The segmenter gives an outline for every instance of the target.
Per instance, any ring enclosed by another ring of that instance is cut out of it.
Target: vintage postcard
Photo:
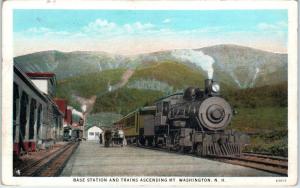
[[[3,185],[67,185],[74,186],[171,185],[183,186],[196,185],[255,185],[259,186],[272,185],[296,185],[298,180],[297,113],[297,2],[293,1],[171,1],[76,1],[45,0],[41,1],[5,1],[3,6],[2,110],[2,175],[1,180]]]

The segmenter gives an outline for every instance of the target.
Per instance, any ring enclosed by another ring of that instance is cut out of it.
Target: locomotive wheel
[[[203,148],[202,143],[198,143],[200,144],[197,144],[196,149],[196,153],[198,156],[202,156],[203,152]]]

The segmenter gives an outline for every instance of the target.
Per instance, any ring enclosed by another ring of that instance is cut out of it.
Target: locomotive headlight
[[[214,93],[218,93],[220,90],[220,85],[217,83],[213,83],[212,86],[212,90]]]

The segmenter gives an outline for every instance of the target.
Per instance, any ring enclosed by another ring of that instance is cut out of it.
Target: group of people
[[[119,129],[114,129],[116,130],[105,130],[104,133],[104,146],[107,147],[117,145],[123,146],[127,145],[127,144],[123,130]],[[103,142],[103,138],[101,133],[99,136],[99,143],[102,144]]]

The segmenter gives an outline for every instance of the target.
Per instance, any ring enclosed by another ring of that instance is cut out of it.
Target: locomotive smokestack
[[[213,80],[211,79],[206,79],[205,82],[205,92],[206,94],[210,94],[211,92]]]

